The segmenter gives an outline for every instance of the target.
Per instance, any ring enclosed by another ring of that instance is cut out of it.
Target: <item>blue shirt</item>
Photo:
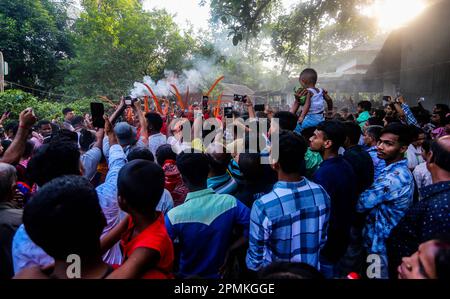
[[[329,159],[323,161],[313,177],[313,181],[323,187],[331,198],[331,206],[329,226],[327,240],[321,254],[329,263],[335,263],[339,261],[345,253],[350,241],[350,231],[356,215],[357,190],[356,192],[357,180],[352,165],[341,156]]]
[[[305,179],[299,182],[278,182],[274,185],[273,190],[256,201],[252,207],[251,214],[249,248],[247,253],[246,264],[249,269],[256,271],[274,262],[281,261],[306,263],[319,269],[319,250],[325,244],[330,208],[330,200],[325,190],[320,186]]]
[[[370,253],[386,254],[386,249],[385,242],[393,228],[397,225],[413,202],[414,184],[413,177],[407,165],[407,161],[405,159],[387,166],[381,173],[379,177],[369,189],[360,196],[357,207],[358,212],[369,212],[364,229],[364,245]]]
[[[234,178],[230,176],[231,175],[227,172],[223,175],[219,176],[211,177],[207,179],[207,187],[212,189],[218,194],[226,194],[233,195],[237,192],[238,185]]]
[[[120,209],[117,200],[117,180],[119,171],[126,164],[126,157],[120,145],[114,145],[109,148],[109,169],[104,183],[96,188],[97,194],[99,198],[99,203],[106,218],[107,224],[103,231],[103,235],[107,233],[117,225],[120,221]],[[35,265],[46,266],[54,262],[53,258],[49,256],[38,246],[32,241],[26,232],[23,225],[21,225],[14,236],[13,243],[13,262],[15,274],[27,267]],[[118,242],[103,256],[105,262],[111,264],[121,264],[122,256]],[[80,222],[82,219],[82,215],[80,215]]]
[[[250,210],[232,196],[216,194],[212,189],[207,189],[188,193],[185,202],[181,205],[174,208],[167,213],[165,222],[167,230],[174,243],[178,241],[180,248],[180,260],[179,275],[184,278],[190,276],[199,276],[203,278],[219,278],[219,268],[223,265],[226,254],[231,244],[231,239],[235,226],[240,224],[244,229],[244,236],[248,236],[248,228],[249,224]]]
[[[374,180],[377,180],[383,170],[386,166],[385,160],[378,158],[377,151],[377,146],[374,146],[367,149],[367,151],[371,157],[374,165]]]
[[[401,107],[404,112],[406,120],[406,123],[409,125],[413,125],[417,127],[420,127],[414,115],[410,109],[410,108],[407,104],[403,103],[402,105],[401,103]]]

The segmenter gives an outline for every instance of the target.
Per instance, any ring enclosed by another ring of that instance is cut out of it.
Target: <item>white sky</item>
[[[380,28],[384,31],[389,31],[403,25],[416,16],[424,9],[425,5],[423,0],[377,0],[375,4],[371,7],[363,9],[363,14],[370,16],[375,16],[378,20]],[[201,7],[199,4],[200,0],[144,0],[144,8],[149,10],[155,8],[165,9],[171,14],[176,15],[175,20],[178,25],[182,28],[186,26],[187,22],[191,23],[195,29],[208,29],[209,11],[209,0],[205,6]],[[306,0],[282,0],[284,8],[288,9],[291,5]]]
[[[157,1],[153,0],[146,0],[142,3],[144,4],[144,9],[149,10],[154,9],[152,8],[164,9],[171,14],[176,14],[175,22],[183,28],[187,22],[191,23],[195,29],[208,29],[208,21],[210,17],[209,10],[209,1],[207,0],[207,4],[203,7],[199,5],[200,0],[161,0]],[[300,0],[282,0],[285,8],[287,8],[292,4],[296,3]]]

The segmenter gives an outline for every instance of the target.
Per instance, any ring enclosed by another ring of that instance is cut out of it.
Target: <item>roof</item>
[[[255,93],[253,90],[248,87],[244,85],[233,84],[227,83],[221,83],[221,85],[223,89],[223,95],[226,96],[234,96],[234,94],[243,95],[254,95]]]

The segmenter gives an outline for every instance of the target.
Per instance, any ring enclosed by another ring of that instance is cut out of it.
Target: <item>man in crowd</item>
[[[234,179],[227,171],[229,164],[232,158],[230,153],[226,153],[226,148],[222,144],[216,143],[211,143],[206,150],[206,157],[208,158],[210,170],[208,175],[207,186],[212,189],[218,194],[226,194],[233,195],[236,193],[238,186],[237,182]]]
[[[323,187],[327,192],[331,200],[330,220],[327,238],[324,248],[322,249],[320,258],[321,270],[326,278],[334,278],[338,272],[337,265],[340,260],[345,254],[350,241],[350,236],[351,226],[354,220],[357,197],[356,185],[357,179],[353,169],[349,162],[337,153],[344,143],[345,139],[345,129],[341,123],[333,121],[326,121],[320,123],[310,140],[310,147],[312,151],[320,152],[324,161],[323,161],[313,177],[313,181]]]
[[[145,117],[147,121],[148,141],[148,145],[150,149],[154,156],[156,156],[156,152],[159,147],[167,143],[167,137],[163,134],[161,133],[161,129],[163,125],[163,121],[161,117],[158,113],[152,112],[145,114]]]
[[[365,224],[364,239],[364,246],[368,255],[376,254],[380,257],[381,267],[381,278],[388,278],[388,274],[386,250],[386,246],[385,242],[392,230],[399,222],[413,202],[414,184],[413,177],[407,166],[407,161],[404,156],[411,141],[409,127],[399,123],[395,123],[388,126],[382,131],[378,148],[378,157],[385,160],[387,165],[373,185],[360,196],[357,206],[357,211],[361,213],[368,213]]]
[[[22,222],[22,209],[16,208],[13,202],[13,199],[16,193],[16,179],[17,181],[16,169],[12,166],[8,164],[0,162],[0,279],[9,279],[14,275],[13,268],[11,247],[14,234]]]
[[[366,150],[370,156],[372,160],[374,167],[374,180],[376,181],[384,168],[386,167],[385,160],[378,158],[377,150],[377,146],[383,127],[381,126],[370,126],[365,129],[363,140],[367,148]]]
[[[232,196],[216,194],[213,190],[207,188],[207,179],[209,171],[209,165],[207,157],[200,153],[182,153],[177,158],[177,166],[187,187],[189,192],[183,204],[170,210],[166,216],[165,221],[168,233],[174,242],[178,241],[178,245],[180,250],[179,277],[184,278],[193,276],[207,278],[219,278],[221,275],[220,271],[223,265],[227,263],[227,256],[247,242],[250,210]],[[231,245],[232,232],[237,226],[243,230],[243,236]]]
[[[74,127],[72,125],[72,120],[73,120],[75,116],[74,111],[72,108],[67,108],[69,107],[62,109],[62,113],[64,117],[63,126],[63,128],[68,129],[66,130],[74,131]]]
[[[432,143],[430,152],[427,158],[427,167],[431,173],[433,185],[428,186],[421,189],[422,200],[407,211],[405,215],[393,230],[389,238],[388,247],[388,253],[391,278],[395,277],[395,271],[402,257],[409,256],[413,254],[421,243],[425,242],[443,235],[450,235],[450,149],[450,136],[446,136]]]
[[[278,160],[272,160],[272,168],[278,173],[278,181],[271,192],[256,200],[251,211],[250,234],[249,247],[246,260],[247,266],[250,270],[257,271],[270,264],[277,261],[292,261],[306,263],[319,269],[319,251],[325,243],[330,210],[330,199],[322,187],[304,178],[301,166],[306,152],[306,140],[292,132],[281,132],[279,140],[279,154]],[[272,151],[271,156],[275,155]]]

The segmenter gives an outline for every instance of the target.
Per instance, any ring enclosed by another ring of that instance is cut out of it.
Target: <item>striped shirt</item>
[[[218,194],[226,194],[233,195],[237,192],[238,185],[234,178],[227,172],[223,175],[219,176],[211,177],[207,179],[207,187],[212,189]]]
[[[420,127],[410,108],[407,104],[401,104],[401,107],[404,112],[406,120],[406,123],[409,125],[413,125],[419,127]]]
[[[304,178],[302,181],[290,183],[286,182],[277,182],[272,191],[255,202],[251,210],[250,221],[249,247],[246,259],[247,268],[256,271],[274,262],[283,261],[307,263],[319,269],[319,251],[325,243],[330,210],[330,198],[322,187]]]

